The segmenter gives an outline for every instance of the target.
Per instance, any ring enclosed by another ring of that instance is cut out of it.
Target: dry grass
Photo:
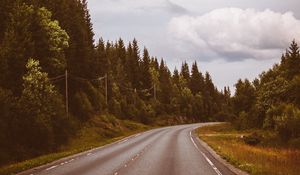
[[[219,125],[209,126],[198,129],[198,133],[200,138],[206,142],[220,155],[225,159],[236,166],[254,175],[300,175],[300,150],[284,148],[278,148],[267,146],[252,146],[245,144],[241,138],[242,135],[248,135],[251,131],[240,133],[232,128],[230,124],[221,124]]]

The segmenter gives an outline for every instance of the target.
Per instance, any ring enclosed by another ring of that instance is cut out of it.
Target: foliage
[[[22,76],[25,74],[25,65],[28,58],[38,58],[45,71],[52,76],[63,72],[66,66],[66,62],[65,58],[64,49],[68,47],[68,43],[69,37],[65,31],[59,25],[58,21],[51,19],[51,12],[44,8],[36,8],[31,5],[27,5],[17,1],[13,7],[9,18],[7,27],[4,34],[4,38],[1,47],[0,62],[1,66],[0,71],[4,76],[1,77],[0,85],[9,89],[12,89],[14,93],[21,93]]]
[[[64,136],[65,132],[63,130],[68,127],[65,123],[66,117],[64,111],[64,106],[60,94],[56,91],[54,86],[49,81],[47,73],[42,72],[39,66],[39,62],[32,59],[29,59],[26,66],[27,72],[23,77],[23,86],[24,88],[20,100],[23,110],[23,117],[26,117],[26,123],[24,123],[24,131],[26,135],[23,137],[30,145],[31,149],[41,148],[45,149],[49,149],[53,148],[53,145],[58,144],[64,140]]]
[[[259,144],[261,142],[262,138],[262,136],[261,136],[256,132],[254,132],[249,135],[243,137],[243,139],[246,144],[254,146]]]
[[[236,92],[232,100],[233,111],[237,117],[231,121],[240,129],[244,129],[256,127],[270,130],[277,133],[279,138],[285,142],[299,138],[299,129],[300,124],[299,119],[299,88],[300,83],[299,79],[300,75],[299,66],[300,61],[299,48],[297,43],[294,40],[286,53],[282,55],[281,62],[282,63],[274,65],[272,69],[262,73],[259,78],[255,80],[251,84],[248,80],[242,81],[240,79],[236,85]]]

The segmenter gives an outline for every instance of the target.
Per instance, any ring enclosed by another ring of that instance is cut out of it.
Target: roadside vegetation
[[[101,115],[99,116],[94,116],[82,126],[75,136],[70,139],[66,144],[61,146],[55,152],[45,155],[23,161],[16,163],[9,164],[0,168],[0,175],[9,175],[38,166],[45,164],[64,157],[85,151],[97,147],[114,142],[130,135],[150,129],[151,127],[135,122],[127,120],[119,120],[112,115]]]
[[[277,175],[293,175],[299,174],[300,170],[300,88],[300,61],[299,46],[294,40],[281,58],[281,62],[275,65],[267,71],[261,74],[252,83],[247,79],[238,81],[235,86],[235,93],[228,102],[223,115],[231,124],[225,124],[201,128],[198,132],[201,138],[214,148],[224,158],[238,167],[251,173],[257,175],[268,175],[272,174]]]
[[[257,129],[250,129],[241,131],[235,129],[233,125],[228,123],[221,124],[203,127],[197,130],[199,137],[215,150],[220,156],[235,166],[253,175],[298,175],[300,171],[300,150],[291,145],[288,145],[280,140],[274,133],[268,131]],[[254,141],[254,137],[260,140],[255,142],[248,141],[251,136]]]
[[[239,80],[235,86],[236,90],[234,95],[231,99],[229,107],[231,115],[228,119],[234,126],[237,129],[241,130],[254,128],[261,129],[276,134],[280,140],[287,145],[300,146],[300,67],[300,61],[299,46],[294,40],[284,54],[282,54],[281,61],[280,63],[276,64],[272,68],[267,71],[262,73],[259,77],[252,82],[246,79],[244,80]]]

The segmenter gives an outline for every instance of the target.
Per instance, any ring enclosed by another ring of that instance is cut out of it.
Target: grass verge
[[[108,115],[104,115],[100,116],[97,116],[93,118],[83,126],[76,136],[71,139],[68,144],[64,145],[56,152],[45,155],[28,160],[0,167],[0,175],[8,175],[15,174],[19,172],[39,166],[59,159],[68,156],[85,151],[111,143],[136,133],[151,129],[149,126],[144,125],[132,121],[124,120],[117,120],[114,116]]]
[[[224,124],[220,124],[199,128],[197,131],[199,137],[215,150],[220,156],[238,168],[239,168],[254,175],[299,175],[300,169],[300,149],[291,149],[286,147],[282,147],[272,146],[272,144],[264,143],[254,146],[248,145],[243,141],[242,136],[248,135],[254,132],[260,132],[263,134],[264,131],[254,130],[242,131],[238,131],[233,128],[230,124],[226,123]]]

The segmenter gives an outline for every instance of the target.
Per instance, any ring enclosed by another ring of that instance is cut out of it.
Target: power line
[[[55,83],[65,79],[65,77],[62,77],[62,78],[51,80],[50,81],[51,83]]]
[[[48,79],[51,81],[56,80],[62,78],[66,77],[65,76],[65,74],[61,75],[60,75],[56,77],[50,78]]]
[[[52,83],[57,82],[63,80],[65,80],[65,88],[66,108],[66,112],[67,118],[69,114],[68,103],[68,79],[70,78],[74,80],[81,81],[90,81],[88,82],[95,81],[100,81],[105,80],[105,101],[107,105],[108,103],[108,76],[106,73],[105,76],[92,79],[85,78],[77,76],[70,74],[69,75],[67,70],[66,69],[65,74],[61,75],[51,78],[49,78],[49,81],[54,82]],[[118,83],[118,86],[124,89],[129,90],[134,92],[135,96],[135,102],[137,93],[138,92],[146,93],[151,91],[152,90],[154,91],[153,94],[155,101],[157,97],[156,89],[156,85],[154,84],[151,88],[145,89],[140,89],[128,87],[122,85]]]

